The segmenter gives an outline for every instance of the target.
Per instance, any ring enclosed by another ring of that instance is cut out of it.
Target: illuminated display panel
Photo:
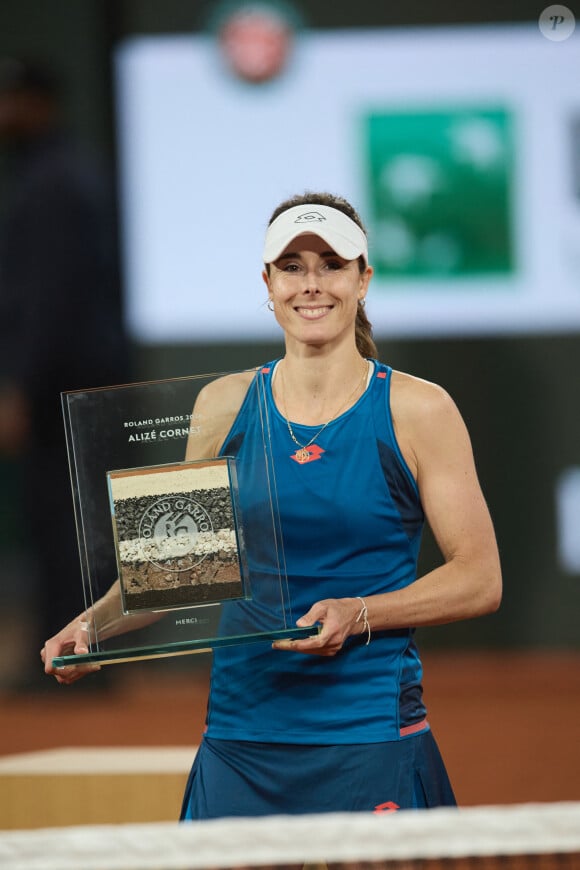
[[[202,34],[133,38],[120,47],[116,60],[124,248],[128,321],[133,338],[145,343],[233,340],[269,340],[281,334],[265,304],[265,288],[260,277],[263,235],[270,212],[285,197],[309,189],[341,192],[358,207],[369,229],[371,261],[376,271],[367,303],[376,336],[465,335],[573,330],[580,327],[580,59],[577,32],[564,42],[550,42],[533,24],[400,30],[312,31],[298,35],[290,65],[278,79],[255,86],[235,78],[225,66],[212,36]]]

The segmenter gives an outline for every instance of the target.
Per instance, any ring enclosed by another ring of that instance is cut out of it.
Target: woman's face
[[[324,240],[313,234],[303,234],[294,239],[270,267],[270,275],[263,273],[276,318],[286,335],[286,339],[318,346],[339,341],[346,336],[353,336],[358,302],[366,296],[372,270],[369,266],[361,275],[358,260],[345,260],[332,251]]]

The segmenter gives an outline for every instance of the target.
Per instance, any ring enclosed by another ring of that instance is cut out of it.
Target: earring
[[[267,308],[272,312],[274,311],[274,307],[273,303],[271,299],[269,299],[267,303]]]
[[[363,296],[363,298],[358,300],[360,306],[363,308],[366,306],[366,300]]]

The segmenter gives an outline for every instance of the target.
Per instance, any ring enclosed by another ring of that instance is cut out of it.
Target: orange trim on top
[[[401,737],[416,733],[425,729],[429,727],[429,723],[425,717],[424,719],[418,722],[411,725],[402,727],[400,730],[400,735]]]
[[[262,367],[261,372],[261,373],[266,374],[270,373],[270,367]]]
[[[385,379],[386,377],[386,372],[382,371],[378,371],[376,375],[379,378]]]

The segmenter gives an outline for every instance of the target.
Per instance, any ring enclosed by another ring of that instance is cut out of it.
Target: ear
[[[268,298],[270,301],[273,297],[273,295],[271,287],[270,278],[265,268],[262,273],[262,278],[268,289]]]
[[[369,287],[370,282],[374,273],[372,266],[367,266],[363,273],[361,273],[360,278],[360,282],[358,299],[361,301],[366,297]]]

